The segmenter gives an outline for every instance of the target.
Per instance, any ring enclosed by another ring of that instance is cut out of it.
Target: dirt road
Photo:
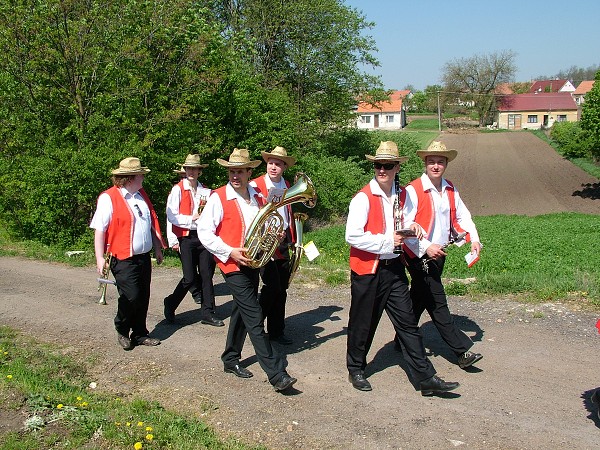
[[[178,311],[179,326],[165,323],[162,313],[162,301],[181,277],[179,269],[154,268],[148,326],[164,342],[157,348],[139,347],[128,353],[119,348],[112,322],[117,292],[111,287],[108,292],[108,306],[98,306],[94,268],[76,268],[6,257],[0,259],[0,324],[13,326],[42,340],[66,345],[66,351],[81,355],[97,354],[99,363],[92,376],[99,388],[123,396],[142,396],[189,415],[200,417],[220,432],[232,434],[249,443],[262,443],[272,448],[305,449],[414,449],[433,448],[512,449],[598,449],[600,425],[589,401],[590,391],[600,386],[598,359],[600,339],[594,327],[597,312],[573,311],[561,304],[526,305],[502,297],[478,303],[455,297],[449,301],[457,322],[476,342],[475,349],[485,356],[476,369],[461,371],[427,317],[421,328],[433,363],[443,379],[461,382],[461,388],[445,397],[423,398],[412,384],[401,355],[391,345],[393,333],[389,320],[383,317],[372,348],[367,374],[374,391],[358,392],[348,383],[345,365],[345,333],[349,304],[349,285],[335,288],[311,284],[301,271],[290,290],[287,333],[294,339],[294,345],[276,348],[287,354],[289,373],[298,378],[297,389],[286,395],[275,393],[255,360],[250,343],[246,343],[243,363],[256,374],[246,381],[223,373],[220,358],[227,328],[215,328],[200,324],[197,310],[189,295]],[[487,150],[492,135],[449,136],[455,149],[478,149],[475,168],[465,178],[457,170],[453,176],[468,204],[478,203],[486,212],[508,202],[487,202],[486,194],[516,198],[506,187],[521,187],[515,182],[506,183],[512,174],[521,173],[543,186],[545,180],[566,178],[562,164],[547,166],[521,158],[511,167],[509,159]],[[562,197],[553,191],[549,196],[543,187],[530,190],[547,199],[525,205],[528,196],[517,195],[524,212],[544,203],[543,213],[581,203],[583,212],[598,211],[600,200],[570,198],[577,183],[595,182],[580,175]],[[231,300],[220,276],[216,277],[218,315],[228,322]],[[502,150],[522,148],[509,137],[509,143],[498,147]],[[467,179],[485,185],[481,192],[465,183]],[[480,157],[487,151],[492,162],[486,164]],[[491,185],[496,174],[503,186]],[[553,152],[547,148],[543,158],[552,158]],[[537,166],[544,166],[542,175],[536,172]]]

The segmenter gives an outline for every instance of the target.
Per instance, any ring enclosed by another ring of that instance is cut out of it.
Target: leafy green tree
[[[495,104],[494,92],[498,84],[512,81],[516,70],[514,61],[516,54],[510,50],[496,53],[477,55],[467,58],[455,59],[444,64],[442,79],[444,83],[444,90],[450,93],[454,93],[464,101],[472,101],[479,116],[480,127],[491,122],[492,115]]]
[[[586,139],[592,156],[596,161],[600,161],[600,70],[595,75],[593,88],[585,95],[585,101],[582,107],[582,111],[580,125]]]

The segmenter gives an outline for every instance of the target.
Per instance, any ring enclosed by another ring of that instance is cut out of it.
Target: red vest
[[[110,253],[118,259],[125,259],[133,256],[133,237],[134,215],[121,193],[120,188],[114,186],[103,192],[110,196],[113,210],[113,214],[105,235],[105,253],[110,247]],[[157,215],[144,189],[140,189],[139,192],[149,207],[152,224],[152,230],[161,243],[163,249],[167,247],[163,240]]]
[[[415,190],[418,200],[417,211],[415,221],[425,229],[425,237],[430,238],[435,217],[434,212],[434,203],[431,191],[424,191],[423,186],[422,178],[418,178],[409,183]],[[450,209],[450,220],[451,226],[458,234],[464,231],[458,223],[456,216],[456,204],[454,186],[450,181],[446,180],[448,184],[447,191]],[[402,249],[413,258],[417,256],[404,244]],[[468,243],[470,240],[470,236],[467,232],[465,239]]]
[[[183,215],[193,215],[193,198],[190,190],[185,190],[183,180],[181,180],[177,185],[181,192],[181,199],[179,205],[179,213]],[[174,223],[172,226],[173,233],[178,237],[188,236],[190,231],[189,229],[184,228],[177,226]],[[197,186],[200,187],[200,185]]]
[[[371,190],[370,183],[359,192],[365,193],[369,201],[369,210],[366,224],[363,231],[375,234],[380,234],[385,233],[384,206],[382,198],[373,194]],[[350,251],[350,266],[351,270],[359,275],[374,274],[377,269],[379,261],[379,255],[355,248],[351,246]],[[400,206],[403,206],[405,199],[405,190],[400,191]]]
[[[217,227],[216,234],[228,245],[234,248],[240,248],[244,246],[246,230],[246,226],[241,209],[236,198],[227,201],[226,186],[222,186],[214,191],[219,197],[223,208],[223,218]],[[224,274],[240,270],[238,264],[230,257],[224,264],[220,259],[215,257],[217,264]],[[262,204],[260,197],[256,195],[259,206]]]

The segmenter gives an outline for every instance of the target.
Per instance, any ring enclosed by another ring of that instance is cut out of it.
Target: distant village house
[[[404,128],[407,124],[406,109],[403,103],[403,98],[410,98],[411,92],[408,90],[399,90],[393,92],[390,96],[389,101],[384,101],[371,104],[364,102],[359,102],[356,109],[357,118],[356,123],[357,128],[362,129],[398,130]]]

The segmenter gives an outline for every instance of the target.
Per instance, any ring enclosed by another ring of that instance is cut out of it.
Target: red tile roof
[[[368,103],[363,102],[359,102],[356,112],[358,113],[379,112],[400,112],[402,108],[402,99],[407,96],[410,92],[410,90],[399,90],[393,92],[390,96],[390,101],[377,102],[374,106]]]
[[[534,82],[529,91],[530,93],[539,92],[543,93],[546,92],[546,88],[549,88],[548,92],[557,92],[566,84],[568,80],[564,79],[565,80],[543,80]]]
[[[500,98],[498,104],[498,110],[502,112],[517,111],[554,111],[577,110],[577,105],[570,92],[557,92],[553,93],[545,93],[531,94],[533,93],[508,95]]]
[[[573,93],[575,95],[584,95],[592,89],[595,80],[590,80],[592,81],[583,81],[581,82]]]

